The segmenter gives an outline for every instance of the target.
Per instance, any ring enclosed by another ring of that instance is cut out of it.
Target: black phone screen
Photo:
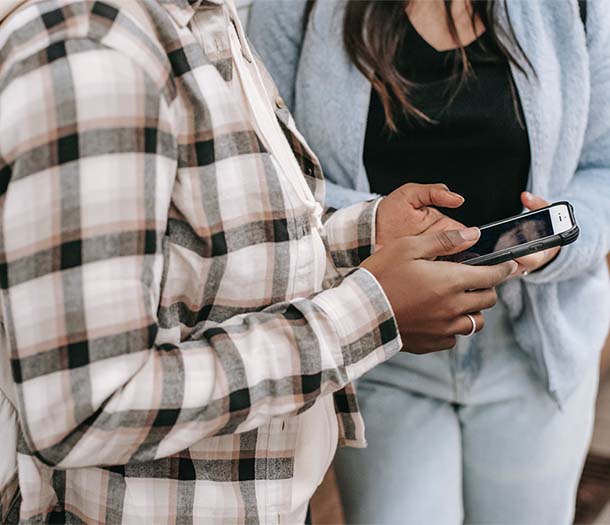
[[[495,225],[481,228],[481,237],[475,245],[464,252],[442,258],[455,262],[463,262],[480,256],[487,255],[524,244],[533,241],[545,238],[553,235],[553,227],[549,210],[543,210],[538,213],[521,218],[517,218]]]

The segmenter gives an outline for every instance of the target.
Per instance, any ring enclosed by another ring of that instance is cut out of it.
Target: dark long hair
[[[410,96],[413,91],[415,84],[399,72],[395,65],[396,55],[407,29],[404,19],[405,13],[409,0],[348,0],[343,21],[343,42],[349,58],[371,83],[382,101],[387,125],[391,131],[396,131],[395,110],[401,110],[405,115],[429,122],[429,118],[411,102]],[[472,0],[471,20],[474,28],[475,20],[479,18],[502,55],[524,73],[529,69],[535,74],[528,59],[515,36],[506,5],[506,0]],[[446,22],[451,35],[457,46],[458,59],[454,63],[455,72],[454,97],[470,75],[471,69],[464,47],[460,41],[456,25],[451,10],[453,0],[444,0]],[[508,24],[508,30],[504,32],[498,21],[497,3],[502,3]],[[308,0],[305,13],[306,25],[314,5],[315,0]],[[502,37],[506,37],[516,52],[509,50],[503,42]],[[511,88],[516,106],[516,91],[511,77]]]

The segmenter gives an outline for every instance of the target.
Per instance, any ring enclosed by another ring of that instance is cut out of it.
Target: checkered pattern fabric
[[[334,394],[342,444],[363,444],[363,430],[351,381],[398,352],[401,343],[389,304],[375,278],[357,265],[372,251],[376,201],[326,215],[322,231],[315,227],[314,212],[297,194],[259,138],[238,94],[226,32],[232,23],[239,24],[221,0],[46,0],[28,4],[0,26],[0,301],[8,339],[22,432],[18,459],[22,522],[107,523],[278,523],[290,504],[292,468],[300,414],[320,396]],[[322,203],[324,185],[318,162],[296,130],[288,111],[277,101],[276,114],[312,194]],[[328,255],[319,269],[313,255],[317,242]],[[278,91],[268,83],[273,104]],[[197,13],[199,36],[191,21]]]

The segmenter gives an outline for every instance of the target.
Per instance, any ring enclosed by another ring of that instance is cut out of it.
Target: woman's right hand
[[[466,313],[475,317],[478,332],[485,325],[481,311],[493,307],[498,299],[494,288],[517,271],[517,264],[513,261],[494,266],[471,266],[463,264],[429,260],[436,257],[460,252],[475,244],[481,234],[477,227],[402,238],[394,241],[364,261],[362,266],[375,276],[384,290],[393,309],[403,341],[403,351],[419,354],[423,354],[452,348],[456,343],[456,335],[467,335],[472,330],[472,324]]]

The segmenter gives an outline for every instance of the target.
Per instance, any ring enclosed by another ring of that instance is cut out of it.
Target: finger
[[[548,263],[555,255],[559,249],[555,247],[516,259],[517,262],[522,266],[524,270],[529,271],[534,271]]]
[[[496,305],[497,301],[497,294],[494,288],[493,288],[479,290],[466,292],[459,297],[459,302],[458,313],[462,314],[490,309]]]
[[[519,270],[521,274],[524,271],[530,271],[544,263],[544,255],[540,254],[534,254],[514,259],[519,265]]]
[[[477,228],[467,228],[469,229],[443,231],[432,234],[404,238],[410,252],[410,256],[415,259],[425,259],[457,253],[467,249],[476,243],[480,236],[480,230]]]
[[[532,211],[540,209],[546,207],[550,205],[550,203],[544,199],[529,192],[523,192],[521,195],[521,200],[524,206],[528,209]]]
[[[463,265],[462,271],[464,279],[460,284],[461,289],[466,290],[482,290],[496,287],[518,271],[518,264],[514,261],[509,261],[504,263],[492,266],[473,266]]]
[[[518,262],[518,266],[517,271],[508,278],[509,280],[512,279],[520,277],[525,273],[527,273],[531,271],[525,266]]]
[[[427,206],[436,206],[450,208],[456,208],[460,206],[464,203],[464,198],[460,195],[450,191],[446,185],[442,184],[412,184],[409,189],[412,196],[411,203],[417,209]]]
[[[471,333],[473,326],[471,320],[465,313],[457,318],[449,327],[450,333],[454,335],[468,335]],[[475,332],[479,332],[484,328],[485,324],[485,318],[481,312],[477,312],[469,314],[474,318],[476,328]]]

